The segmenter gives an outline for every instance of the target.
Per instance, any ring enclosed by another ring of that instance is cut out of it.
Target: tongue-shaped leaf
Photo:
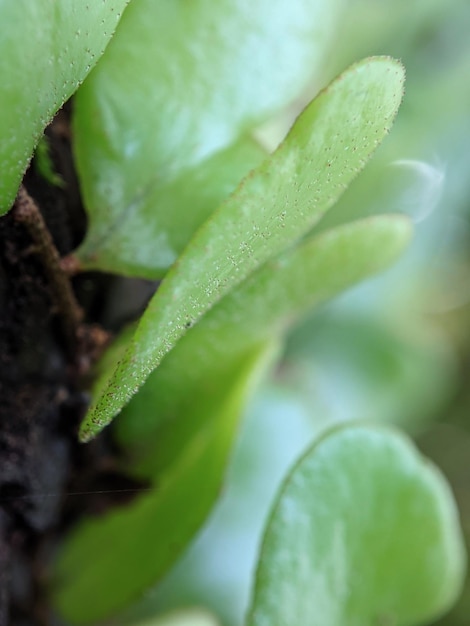
[[[115,423],[115,433],[129,459],[133,472],[145,478],[157,476],[162,469],[201,428],[191,409],[196,402],[201,409],[213,401],[226,386],[224,378],[233,376],[233,364],[253,346],[274,337],[280,337],[305,313],[359,281],[385,268],[400,255],[410,238],[411,224],[404,216],[390,215],[370,218],[336,228],[320,235],[307,238],[302,244],[267,263],[213,307],[194,328],[189,331],[147,380],[145,384],[125,408]]]
[[[294,243],[307,232],[336,200],[386,134],[392,123],[402,98],[404,74],[402,66],[396,61],[384,57],[365,60],[352,67],[337,79],[312,102],[299,118],[283,144],[274,154],[240,184],[236,191],[199,230],[166,277],[142,318],[134,336],[134,340],[106,386],[87,416],[81,431],[82,440],[89,440],[116,415],[167,353],[193,324],[221,298],[251,274],[263,263]]]

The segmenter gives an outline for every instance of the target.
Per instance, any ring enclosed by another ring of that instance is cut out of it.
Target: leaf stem
[[[62,270],[68,277],[72,277],[82,272],[81,264],[77,256],[73,254],[69,254],[61,258],[60,259],[60,265]]]
[[[79,351],[79,330],[83,316],[83,312],[77,302],[68,276],[62,268],[59,254],[39,209],[33,199],[22,184],[20,188],[12,210],[12,215],[17,222],[24,225],[33,241],[35,251],[41,260],[53,293],[54,302],[58,308],[63,333],[67,351],[74,363],[77,359]]]

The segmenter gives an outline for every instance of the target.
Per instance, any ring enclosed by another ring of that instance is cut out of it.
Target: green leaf
[[[73,93],[103,52],[114,31],[128,0],[109,0],[85,3],[72,0],[33,0],[3,0],[0,4],[0,78],[1,82],[0,93],[0,215],[10,208],[34,148],[44,129],[54,114]]]
[[[56,187],[63,188],[65,183],[61,176],[55,172],[53,162],[50,153],[49,141],[47,136],[43,135],[36,146],[35,159],[34,165],[39,175],[51,185]]]
[[[123,207],[123,201],[113,196],[117,189],[110,187],[105,199],[97,198],[89,201],[87,206],[98,206],[97,210],[91,210],[88,234],[83,244],[76,252],[83,268],[100,270],[151,279],[161,278],[183,249],[199,226],[234,190],[241,179],[252,169],[261,163],[267,154],[253,140],[245,138],[226,149],[216,154],[171,180],[165,180],[160,177],[143,191],[135,179],[113,172],[119,182],[115,185],[127,184],[130,193],[140,195],[126,201],[128,208]],[[88,182],[92,193],[95,189],[103,193],[98,178],[106,174],[107,168],[84,153],[83,158],[84,168],[89,168],[88,174],[83,170],[83,189],[86,199]],[[90,140],[91,136],[83,126],[79,130],[77,145]],[[86,123],[95,120],[88,111],[85,115]],[[92,149],[96,149],[97,144],[92,143]]]
[[[90,221],[87,239],[78,253],[84,267],[149,277],[161,277],[180,253],[198,226],[205,220],[251,168],[260,163],[262,151],[243,138],[249,130],[298,96],[321,65],[342,0],[261,0],[257,2],[220,0],[215,3],[210,0],[138,0],[131,4],[105,57],[77,95],[75,112],[76,156]]]
[[[268,523],[262,546],[253,601],[248,622],[249,626],[280,624],[284,626],[416,626],[436,618],[454,602],[460,590],[465,569],[465,552],[454,501],[446,482],[439,470],[421,457],[409,441],[401,435],[384,427],[346,426],[331,431],[317,442],[296,465],[282,487]]]
[[[240,184],[236,191],[201,228],[169,272],[142,318],[131,345],[102,394],[92,407],[82,426],[81,437],[83,441],[90,439],[115,416],[191,325],[195,324],[213,305],[263,263],[294,243],[312,227],[336,200],[386,134],[392,123],[402,98],[404,74],[402,66],[396,61],[384,57],[365,60],[352,67],[320,93],[299,118],[283,144],[274,154]]]
[[[120,443],[129,456],[129,466],[135,474],[145,478],[152,478],[161,489],[171,475],[171,489],[184,489],[182,497],[192,502],[196,493],[197,508],[192,504],[190,519],[162,506],[135,512],[129,511],[118,526],[106,520],[94,524],[91,539],[80,533],[73,546],[75,557],[67,562],[67,572],[59,569],[59,581],[70,572],[70,589],[61,590],[66,599],[65,615],[72,615],[92,592],[86,585],[96,584],[99,578],[113,582],[112,592],[126,598],[126,577],[121,572],[122,580],[116,580],[119,563],[125,563],[128,570],[132,565],[123,553],[128,549],[114,547],[121,531],[139,558],[139,570],[147,570],[146,559],[153,559],[153,568],[162,563],[153,552],[136,546],[133,535],[142,535],[145,515],[149,517],[147,524],[155,534],[148,542],[155,542],[161,560],[168,556],[167,542],[172,545],[174,559],[175,533],[190,538],[195,520],[204,518],[217,494],[223,463],[216,467],[210,461],[211,448],[215,452],[223,444],[219,432],[238,420],[248,395],[257,378],[250,378],[250,389],[232,400],[247,361],[247,354],[257,353],[259,345],[279,336],[306,308],[321,301],[366,275],[381,268],[399,253],[409,237],[410,225],[408,219],[397,216],[383,216],[348,225],[314,238],[265,266],[212,309],[181,341],[165,359],[116,422]],[[173,535],[156,524],[157,515],[161,523],[175,515]],[[101,556],[91,561],[85,555],[96,552],[99,546]],[[113,350],[118,352],[122,348],[118,343]],[[149,573],[145,585],[152,581]]]
[[[65,618],[72,623],[83,623],[101,619],[122,609],[166,572],[203,522],[219,494],[221,482],[237,428],[241,410],[257,381],[278,350],[277,342],[271,340],[254,348],[233,364],[231,375],[226,378],[225,387],[219,391],[209,404],[201,404],[196,396],[190,410],[189,422],[204,423],[197,436],[158,478],[155,488],[130,506],[99,519],[89,520],[81,524],[63,546],[55,571],[55,603]]]
[[[280,336],[305,312],[360,280],[382,269],[395,260],[409,241],[411,226],[409,220],[401,216],[381,216],[352,223],[309,239],[300,246],[269,262],[224,298],[192,329],[187,333],[153,373],[116,421],[116,435],[127,453],[131,470],[144,478],[156,476],[197,432],[202,425],[194,420],[191,409],[195,402],[204,406],[211,403],[216,396],[219,402],[218,390],[227,388],[223,381],[232,375],[233,365],[254,345],[271,337]]]
[[[148,620],[141,622],[133,626],[218,626],[218,622],[213,616],[206,612],[201,610],[193,610],[189,611],[182,611],[174,612]]]

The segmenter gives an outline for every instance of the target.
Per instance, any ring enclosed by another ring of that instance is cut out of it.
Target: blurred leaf
[[[162,616],[160,615],[154,618],[132,625],[135,626],[217,626],[218,624],[217,620],[207,612],[199,610],[183,611],[173,612]]]
[[[452,604],[460,590],[465,568],[465,552],[452,495],[440,472],[421,457],[407,439],[392,431],[376,427],[348,426],[335,429],[319,440],[295,466],[281,489],[266,530],[257,574],[253,604],[248,622],[250,626],[282,625],[337,626],[391,625],[414,626],[435,618]]]
[[[403,320],[378,318],[377,313],[341,308],[341,303],[336,303],[296,329],[289,339],[284,372],[292,367],[292,384],[298,397],[303,397],[315,416],[315,407],[327,405],[330,418],[336,421],[347,419],[370,419],[399,426],[412,433],[422,429],[442,411],[455,393],[457,362],[447,337],[434,325],[423,319],[413,320],[411,314]]]
[[[409,240],[411,227],[410,222],[402,216],[381,216],[346,225],[308,240],[298,247],[269,262],[219,302],[194,328],[190,330],[167,356],[124,410],[116,423],[118,438],[131,459],[131,468],[144,476],[155,476],[194,434],[201,425],[194,420],[191,409],[195,401],[204,404],[220,400],[217,393],[226,376],[230,377],[233,366],[247,350],[257,343],[271,337],[280,336],[307,310],[373,273],[377,272],[395,260]]]
[[[461,384],[461,390],[460,400],[446,414],[446,421],[432,425],[417,441],[419,448],[441,468],[451,485],[457,501],[466,543],[467,554],[470,548],[470,484],[468,480],[468,461],[470,457],[470,435],[468,427],[469,401],[468,377],[464,374]],[[470,613],[470,573],[467,569],[467,575],[462,593],[450,612],[437,622],[435,626],[467,626]]]
[[[315,437],[315,424],[294,396],[279,383],[279,371],[275,369],[275,375],[262,383],[246,410],[227,473],[224,488],[207,522],[166,576],[139,601],[126,611],[126,619],[137,621],[153,616],[158,612],[173,610],[183,606],[204,606],[218,616],[224,626],[243,626],[251,592],[252,580],[258,557],[260,541],[268,513],[281,482],[294,462]]]
[[[34,166],[41,177],[45,179],[50,185],[64,189],[65,183],[63,179],[55,170],[53,162],[50,153],[49,138],[44,134],[39,140],[36,147]]]
[[[429,206],[419,206],[420,198],[413,198],[413,183],[404,186],[403,174],[407,171],[392,166],[396,160],[413,159],[438,170],[437,176],[444,174],[444,198],[439,207],[440,217],[433,215],[436,230],[429,232],[429,223],[420,230],[418,240],[427,245],[422,262],[427,272],[430,256],[435,256],[435,247],[444,245],[447,239],[443,229],[455,210],[456,196],[464,185],[462,204],[467,207],[469,159],[468,103],[470,96],[470,81],[465,80],[470,71],[470,40],[465,26],[470,20],[470,5],[464,0],[415,0],[397,2],[391,5],[370,0],[359,0],[349,4],[342,16],[339,38],[341,45],[336,45],[330,59],[334,71],[359,58],[386,52],[403,60],[408,76],[406,95],[390,140],[382,146],[364,174],[355,180],[322,225],[326,227],[377,212],[415,209],[412,213],[425,213],[437,205],[437,198],[430,198]],[[428,187],[430,194],[436,181],[430,180]],[[416,267],[407,267],[404,272],[416,271]],[[457,97],[449,98],[448,93],[454,93]]]
[[[101,396],[96,399],[80,429],[83,442],[97,434],[121,409],[162,359],[192,325],[220,299],[261,265],[303,236],[336,200],[386,134],[392,123],[400,103],[403,91],[403,67],[396,61],[385,57],[365,60],[349,69],[319,94],[298,119],[282,146],[264,163],[240,184],[237,190],[201,228],[173,267],[150,303],[139,324],[132,343]]]
[[[161,277],[178,256],[196,229],[233,190],[241,178],[262,160],[262,151],[247,139],[240,140],[255,125],[290,102],[304,89],[324,57],[342,0],[259,0],[255,3],[248,1],[174,0],[133,0],[106,55],[77,96],[75,113],[76,153],[85,201],[90,217],[89,233],[79,255],[84,266],[146,277]]]
[[[79,3],[69,0],[33,0],[3,0],[0,4],[0,23],[2,27],[0,39],[0,108],[1,112],[0,127],[0,214],[6,213],[13,202],[22,177],[37,142],[53,115],[72,94],[99,58],[112,35],[128,0],[106,0],[101,2]]]
[[[190,409],[192,415],[187,419],[200,423],[204,418],[204,426],[179,457],[159,476],[155,489],[128,507],[112,513],[100,519],[89,520],[81,524],[63,546],[55,570],[55,602],[61,614],[72,623],[85,623],[103,618],[122,609],[165,573],[203,522],[217,497],[242,408],[253,387],[278,349],[278,342],[270,340],[246,353],[236,362],[217,395],[205,404],[196,397]]]

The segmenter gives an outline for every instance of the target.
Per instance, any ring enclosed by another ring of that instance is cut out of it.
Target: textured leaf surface
[[[271,337],[280,336],[308,310],[362,279],[382,269],[397,258],[409,240],[411,228],[409,219],[399,216],[382,216],[356,222],[309,239],[299,247],[266,264],[246,281],[224,298],[192,329],[188,332],[151,375],[143,387],[124,410],[116,422],[116,431],[123,448],[129,453],[132,470],[144,477],[156,476],[171,460],[184,443],[194,437],[201,425],[195,421],[191,408],[196,400],[202,406],[210,405],[214,398],[220,402],[219,389],[225,389],[234,367],[244,353],[254,345]]]
[[[283,144],[272,156],[240,184],[237,190],[200,229],[166,277],[142,318],[131,345],[102,394],[96,400],[82,426],[81,435],[83,441],[91,438],[115,416],[167,353],[193,324],[221,298],[265,262],[296,241],[310,229],[336,200],[386,134],[392,123],[402,98],[404,74],[402,66],[396,61],[383,57],[365,60],[352,67],[337,79],[312,102],[299,118]]]
[[[203,522],[217,497],[242,408],[251,390],[277,350],[277,342],[270,341],[247,352],[234,364],[215,397],[209,399],[202,394],[202,400],[196,395],[190,408],[187,423],[204,424],[197,434],[158,478],[155,489],[130,506],[100,519],[90,520],[79,526],[63,547],[56,569],[55,600],[60,611],[71,623],[84,623],[101,619],[122,609],[165,573]]]
[[[161,277],[179,254],[195,230],[233,189],[239,181],[262,157],[261,150],[242,137],[256,124],[286,105],[302,91],[324,56],[342,0],[238,0],[192,0],[133,0],[105,57],[77,96],[75,121],[77,162],[90,221],[88,236],[79,254],[84,266],[149,277]]]
[[[465,568],[465,553],[455,505],[447,484],[439,471],[423,459],[408,440],[394,431],[366,426],[348,426],[335,429],[319,440],[294,468],[281,489],[266,530],[258,568],[253,604],[248,622],[249,626],[297,626],[302,623],[311,626],[415,626],[432,620],[448,608],[455,599],[461,586]]]
[[[77,2],[73,0],[33,0],[1,0],[0,5],[0,111],[0,215],[10,208],[34,148],[41,134],[55,112],[72,94],[99,58],[112,35],[128,0],[109,0],[90,2]]]

